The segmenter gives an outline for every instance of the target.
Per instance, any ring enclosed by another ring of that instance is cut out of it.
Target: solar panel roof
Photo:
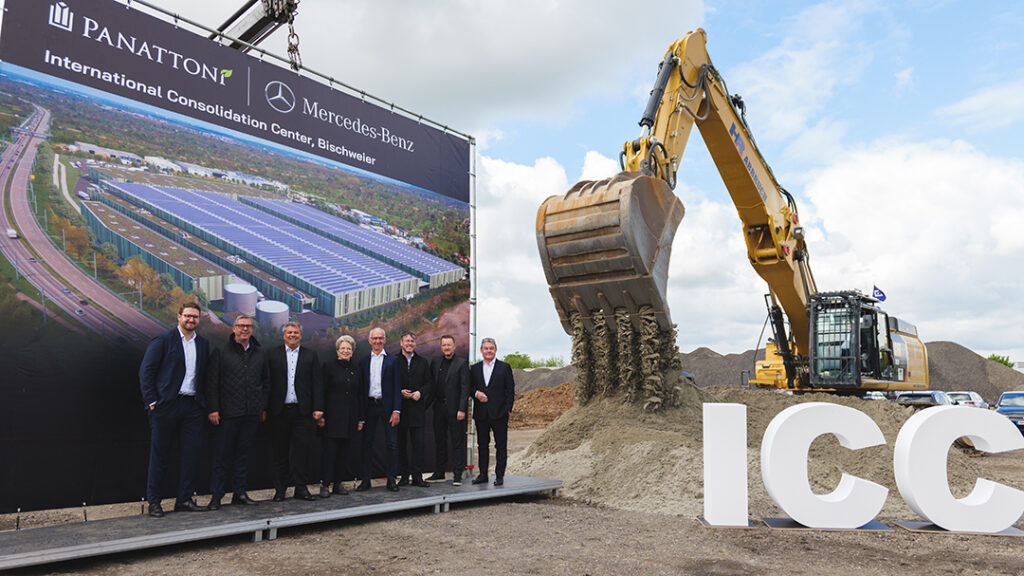
[[[399,241],[322,211],[311,206],[292,202],[253,197],[244,199],[246,203],[257,205],[271,212],[300,221],[352,243],[361,246],[378,255],[389,259],[427,276],[462,269],[459,265],[447,261]]]
[[[155,206],[240,249],[304,280],[330,294],[337,294],[410,280],[410,275],[364,254],[247,205],[214,193],[133,183],[111,183],[128,194]]]

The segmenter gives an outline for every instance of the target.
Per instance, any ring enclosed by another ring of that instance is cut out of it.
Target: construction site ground
[[[443,514],[417,513],[282,531],[277,540],[252,543],[242,538],[229,538],[25,570],[26,574],[222,574],[255,573],[294,574],[462,574],[484,572],[508,574],[729,574],[854,574],[862,576],[899,574],[1024,575],[1024,537],[912,532],[896,527],[887,531],[844,531],[706,528],[696,518],[703,510],[701,427],[698,405],[650,415],[612,398],[573,407],[571,368],[515,373],[525,392],[517,396],[510,438],[510,472],[559,479],[565,484],[562,498],[514,498],[500,504],[458,506]],[[877,520],[888,523],[919,520],[899,496],[892,473],[892,446],[900,426],[914,411],[887,401],[817,395],[791,396],[740,387],[733,369],[753,359],[752,353],[725,356],[703,349],[684,355],[684,364],[703,386],[695,394],[703,400],[747,404],[750,519],[785,515],[769,498],[760,480],[759,446],[766,424],[780,411],[796,402],[823,400],[849,405],[867,413],[882,428],[887,445],[854,452],[841,448],[831,436],[812,444],[809,475],[816,493],[832,491],[844,471],[888,486],[889,498]],[[934,389],[979,389],[991,402],[993,389],[1024,389],[1024,374],[998,367],[954,343],[928,344]],[[964,497],[981,476],[1024,490],[1024,451],[984,456],[955,448],[950,451],[948,470],[952,494]],[[25,523],[81,521],[81,510],[36,512],[22,517]],[[140,512],[138,503],[90,508],[90,518]],[[0,517],[0,529],[10,528],[11,516]],[[530,384],[544,378],[543,387]]]

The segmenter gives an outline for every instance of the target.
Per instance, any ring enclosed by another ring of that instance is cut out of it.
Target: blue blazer
[[[386,354],[383,361],[381,377],[382,397],[382,405],[387,414],[401,410],[402,403],[401,388],[401,374],[398,362],[401,355]],[[364,398],[369,398],[370,378],[370,354],[361,359],[359,363],[362,373],[362,393]],[[366,421],[365,408],[360,421]],[[368,403],[363,404],[368,407]]]
[[[153,338],[148,345],[139,370],[140,387],[145,408],[149,410],[149,405],[155,403],[159,406],[177,397],[185,374],[184,348],[181,342],[181,336],[177,327]],[[210,351],[209,341],[196,333],[195,337],[196,349],[196,400],[205,408],[204,381],[205,370]]]

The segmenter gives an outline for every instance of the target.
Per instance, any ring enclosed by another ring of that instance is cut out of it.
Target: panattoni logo
[[[268,104],[280,113],[289,113],[295,108],[296,102],[296,98],[294,93],[290,87],[282,82],[274,80],[267,83],[265,90],[265,97]]]
[[[85,15],[80,15],[79,20],[81,24],[80,36],[115,50],[127,52],[154,63],[182,71],[191,76],[200,78],[222,86],[226,85],[225,80],[232,76],[233,70],[224,69],[181,52],[150,42],[146,38],[109,27],[102,22]],[[48,17],[47,21],[49,25],[71,33],[75,33],[75,15],[66,2],[56,2],[49,5]]]
[[[48,23],[52,26],[71,32],[73,28],[73,13],[65,2],[58,2],[49,6],[49,14]]]

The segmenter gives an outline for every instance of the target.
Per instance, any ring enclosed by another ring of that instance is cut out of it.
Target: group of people
[[[393,355],[385,352],[386,332],[378,327],[369,332],[370,353],[357,361],[353,358],[357,342],[349,335],[340,336],[335,343],[336,358],[321,363],[316,351],[302,345],[302,326],[297,322],[286,322],[282,334],[284,345],[265,349],[253,334],[254,320],[245,314],[236,315],[228,341],[218,348],[196,332],[201,314],[199,303],[185,303],[179,308],[176,328],[154,338],[148,345],[139,370],[141,392],[150,421],[151,437],[147,490],[150,517],[162,517],[161,488],[175,443],[182,457],[174,511],[219,510],[230,484],[231,504],[248,505],[257,503],[247,493],[248,458],[258,426],[265,422],[270,429],[275,501],[285,501],[288,487],[294,486],[293,498],[304,500],[349,494],[342,482],[351,442],[358,437],[361,445],[361,470],[356,491],[370,490],[373,445],[378,429],[383,430],[386,449],[386,489],[393,492],[406,485],[429,487],[429,482],[445,481],[449,444],[452,451],[452,485],[461,485],[466,466],[466,440],[470,395],[474,400],[473,415],[478,437],[478,473],[472,484],[488,483],[490,438],[494,438],[496,457],[494,486],[502,486],[506,467],[508,418],[514,402],[515,385],[511,366],[496,359],[496,341],[484,337],[480,349],[483,360],[471,366],[457,354],[454,336],[441,336],[441,356],[430,360],[416,353],[416,335],[407,331],[400,338],[401,354]],[[193,497],[202,441],[204,420],[216,427],[216,447],[210,481],[211,501],[200,506]],[[424,431],[427,410],[432,408],[436,458],[429,478],[424,478]],[[319,494],[310,493],[309,451],[318,428],[322,439]]]

